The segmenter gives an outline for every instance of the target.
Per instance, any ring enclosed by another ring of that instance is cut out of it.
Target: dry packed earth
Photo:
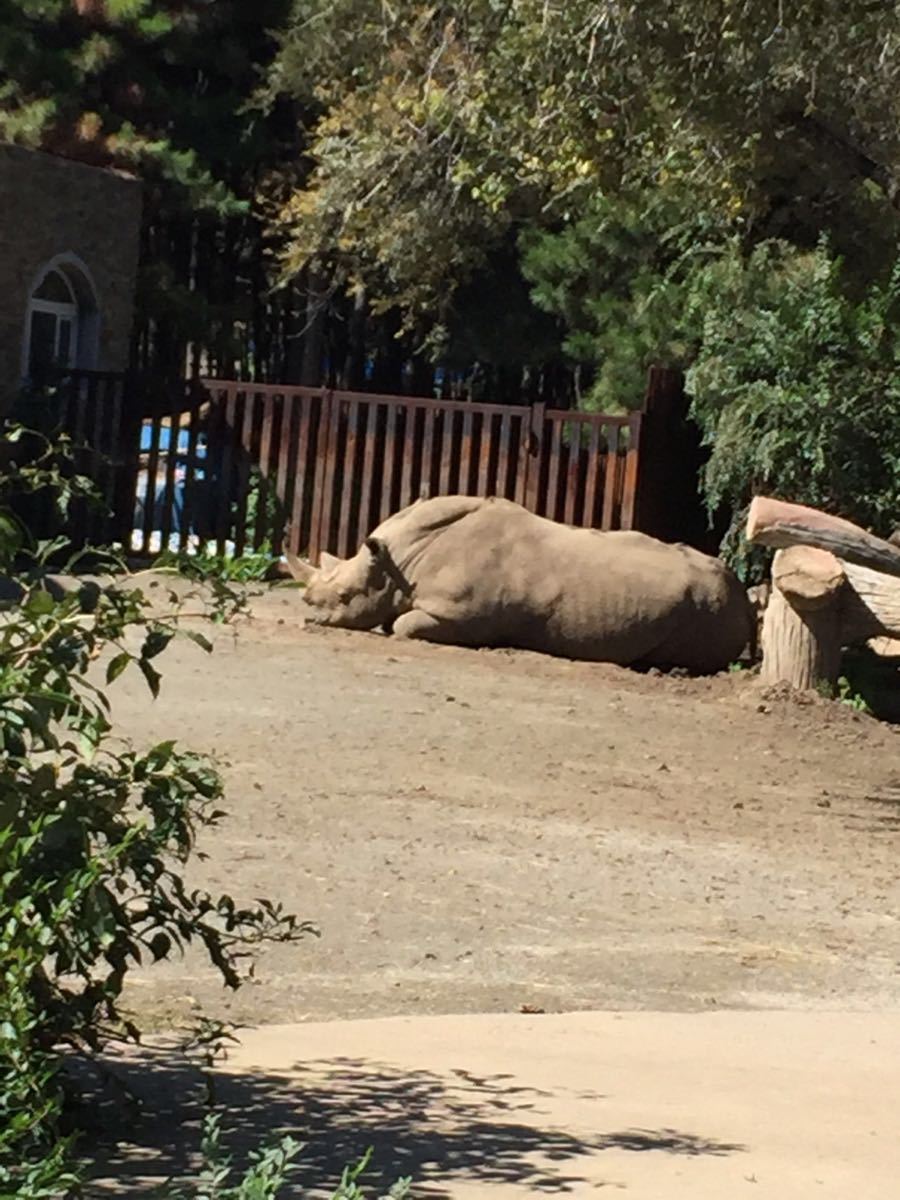
[[[873,1009],[900,1003],[900,893],[896,867],[900,838],[900,735],[840,705],[767,694],[746,674],[697,681],[647,675],[519,653],[463,650],[304,626],[300,593],[275,589],[253,602],[254,619],[217,634],[211,658],[188,643],[165,657],[163,695],[154,704],[136,674],[117,683],[116,717],[141,744],[174,736],[225,761],[229,818],[201,840],[206,857],[189,868],[195,883],[242,898],[268,895],[319,925],[322,937],[262,953],[254,983],[231,996],[199,955],[146,970],[131,984],[130,1003],[152,1027],[185,1025],[198,1011],[251,1024],[403,1014],[621,1009],[692,1010],[718,1008]]]

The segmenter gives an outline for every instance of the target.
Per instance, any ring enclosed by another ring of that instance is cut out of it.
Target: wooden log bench
[[[768,683],[786,682],[800,689],[834,687],[839,676],[842,648],[881,638],[900,639],[900,545],[877,537],[850,522],[818,510],[766,497],[755,497],[748,513],[746,537],[752,543],[776,548],[761,637],[762,659],[761,678]]]

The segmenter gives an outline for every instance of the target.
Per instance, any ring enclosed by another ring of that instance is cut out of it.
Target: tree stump
[[[763,620],[761,643],[763,654],[761,680],[768,685],[783,682],[801,690],[835,686],[840,670],[842,642],[841,627],[841,596],[847,579],[840,563],[830,552],[804,546],[795,546],[777,552],[773,561],[771,593]]]

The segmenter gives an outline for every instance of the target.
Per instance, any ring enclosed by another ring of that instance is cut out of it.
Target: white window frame
[[[30,372],[32,314],[38,312],[56,316],[57,322],[54,349],[58,349],[61,320],[70,321],[70,338],[66,366],[71,368],[94,369],[98,364],[100,325],[100,313],[97,289],[85,264],[75,254],[65,253],[56,256],[42,266],[33,278],[27,296],[24,333],[22,345],[21,368],[22,379],[27,379]],[[51,273],[62,276],[71,299],[71,303],[43,300],[34,296]]]
[[[27,349],[30,361],[32,331],[32,318],[34,313],[41,313],[54,316],[56,320],[54,343],[54,359],[59,365],[72,368],[76,365],[78,346],[79,320],[79,308],[70,282],[65,273],[57,268],[51,268],[45,272],[35,291],[39,289],[51,274],[62,280],[71,298],[69,302],[49,301],[31,296],[28,311]],[[62,362],[59,357],[61,325],[66,320],[69,324],[69,340],[67,361]]]

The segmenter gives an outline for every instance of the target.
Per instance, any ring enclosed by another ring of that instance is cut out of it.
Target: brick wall
[[[117,172],[103,170],[23,148],[0,143],[0,401],[9,398],[21,380],[23,342],[30,291],[41,268],[57,258],[72,278],[88,278],[96,297],[96,311],[87,313],[88,342],[94,345],[93,361],[77,363],[103,370],[125,370],[128,361],[141,214],[141,185],[137,180]]]

